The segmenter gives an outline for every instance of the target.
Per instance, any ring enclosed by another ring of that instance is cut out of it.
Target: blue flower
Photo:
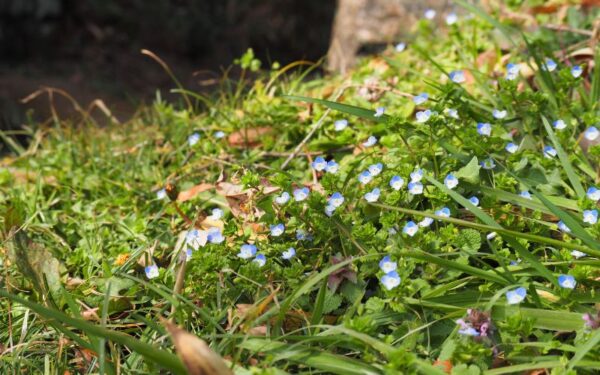
[[[492,129],[490,124],[488,123],[478,123],[477,126],[477,132],[481,135],[490,137]]]
[[[494,109],[492,112],[493,117],[497,119],[503,119],[506,117],[507,113],[507,111],[506,110],[502,110]]]
[[[480,164],[483,169],[490,170],[494,169],[496,166],[495,162],[493,159],[489,158],[482,161]]]
[[[456,13],[452,12],[453,13],[449,13],[446,17],[446,23],[447,25],[451,25],[455,24],[458,20],[458,17]]]
[[[224,213],[222,209],[218,208],[214,208],[213,210],[212,208],[211,214],[208,218],[211,220],[215,220],[213,221],[219,220],[223,217]]]
[[[429,217],[426,217],[422,219],[418,224],[419,227],[428,227],[432,224],[434,220],[433,219]]]
[[[317,171],[323,171],[327,166],[327,162],[323,157],[319,156],[320,157],[316,157],[314,161],[311,164],[312,168],[316,170]]]
[[[570,254],[576,259],[587,256],[587,254],[577,250],[572,250]]]
[[[556,156],[557,155],[557,151],[551,146],[548,145],[544,147],[543,151],[544,157],[548,158],[552,158]]]
[[[424,123],[428,121],[431,116],[432,112],[428,109],[429,110],[421,111],[417,112],[415,116],[416,116],[416,121],[419,123]]]
[[[327,216],[330,217],[332,216],[336,209],[336,207],[335,207],[330,204],[329,204],[325,207],[324,211]]]
[[[283,192],[282,194],[276,197],[275,197],[274,201],[279,205],[282,205],[288,202],[290,198],[290,194],[287,192]]]
[[[396,43],[395,49],[397,53],[403,52],[406,48],[406,44],[402,42],[397,44]]]
[[[375,202],[379,199],[380,195],[380,190],[379,188],[375,188],[370,192],[366,193],[364,196],[365,200],[366,200],[371,203]]]
[[[194,133],[188,137],[188,142],[189,146],[193,146],[196,144],[197,144],[200,139],[200,134],[198,133]]]
[[[427,101],[429,97],[427,93],[422,93],[418,95],[413,97],[413,102],[417,105],[419,105]]]
[[[566,124],[562,119],[559,119],[553,122],[553,127],[558,130],[562,130],[566,128],[567,125]]]
[[[257,264],[259,268],[260,267],[263,267],[266,263],[266,257],[264,254],[260,253],[256,255],[255,259],[252,260],[252,262]]]
[[[435,211],[435,215],[446,218],[450,217],[451,213],[449,208],[447,207],[443,207],[442,209]]]
[[[527,199],[531,199],[530,200],[532,199],[530,192],[526,190],[523,190],[519,193],[520,197]]]
[[[281,236],[285,231],[285,227],[283,223],[281,223],[274,225],[270,225],[270,228],[271,236],[276,237]]]
[[[372,179],[373,177],[369,171],[367,170],[365,171],[364,171],[359,175],[358,179],[360,183],[365,184],[369,183]]]
[[[391,256],[387,255],[379,261],[379,268],[386,274],[390,272],[395,271],[397,268],[397,263],[391,260]]]
[[[506,292],[506,296],[508,304],[518,304],[525,300],[527,293],[526,289],[524,287],[520,287],[516,289],[511,291]]]
[[[583,222],[591,224],[596,224],[598,220],[598,211],[595,209],[591,210],[584,210],[583,213]]]
[[[581,66],[579,65],[575,65],[571,70],[571,75],[575,78],[577,78],[581,76],[583,72],[583,70]]]
[[[473,196],[469,198],[470,203],[474,205],[474,206],[478,206],[480,202],[478,198],[479,197]]]
[[[334,122],[334,127],[335,131],[342,131],[347,127],[348,123],[349,122],[345,119],[341,119]]]
[[[197,251],[200,247],[204,247],[208,239],[208,232],[204,231],[200,231],[196,229],[194,229],[187,232],[186,237],[186,245]]]
[[[374,146],[377,142],[377,138],[374,136],[369,136],[367,140],[362,144],[365,147],[369,147]]]
[[[257,247],[255,245],[251,244],[245,244],[241,246],[240,251],[237,255],[240,258],[245,259],[253,258],[257,251]]]
[[[296,252],[295,248],[291,247],[282,253],[282,258],[285,260],[289,260],[293,258],[296,254]]]
[[[465,82],[466,79],[465,78],[464,71],[460,70],[456,70],[449,73],[449,78],[450,78],[452,82],[459,84]]]
[[[418,232],[418,225],[412,221],[410,221],[406,223],[403,229],[403,233],[404,233],[412,237]]]
[[[334,192],[328,200],[329,205],[330,205],[335,208],[337,208],[341,206],[344,202],[345,198],[344,197],[341,193],[337,192]]]
[[[414,195],[418,195],[423,193],[423,185],[422,183],[417,181],[418,182],[410,182],[408,185],[408,190],[410,194]]]
[[[403,178],[399,176],[395,175],[397,176],[393,176],[390,181],[389,184],[393,189],[398,191],[399,190],[402,188],[405,182]]]
[[[562,232],[569,233],[572,231],[570,229],[561,219],[557,224],[558,229],[562,231]]]
[[[586,193],[586,194],[589,199],[595,201],[596,203],[599,199],[600,201],[600,189],[597,188],[593,186],[589,188],[588,189]]]
[[[212,227],[208,229],[207,239],[210,243],[214,244],[218,244],[222,243],[225,239],[223,235],[222,234],[220,229],[216,227]]]
[[[383,164],[382,163],[379,163],[371,165],[368,168],[369,173],[373,176],[376,176],[380,174],[383,168]]]
[[[325,171],[328,173],[336,174],[338,172],[339,168],[339,164],[333,160],[329,160],[331,161],[327,162],[327,167],[326,165]]]
[[[311,234],[302,229],[297,229],[296,234],[296,238],[298,241],[302,241],[304,240],[308,241],[312,241],[313,237]]]
[[[597,127],[591,126],[584,132],[584,137],[588,140],[592,141],[596,139],[600,135],[600,131],[596,128]]]
[[[380,278],[381,283],[382,283],[387,290],[391,290],[398,286],[400,284],[401,280],[397,272],[396,271],[392,271],[388,273],[387,273]]]
[[[572,275],[565,275],[563,274],[558,277],[558,283],[560,287],[567,289],[573,289],[575,288],[577,283],[575,279]]]
[[[424,14],[424,17],[429,20],[430,20],[434,19],[436,15],[436,11],[433,9],[427,9]]]
[[[376,117],[380,117],[384,115],[385,111],[385,107],[377,107],[373,116]]]
[[[188,262],[190,260],[191,260],[193,254],[192,250],[188,248],[189,249],[186,249],[185,257],[185,261]]]
[[[293,193],[295,201],[300,202],[300,201],[304,201],[308,196],[310,191],[309,190],[307,187],[305,187],[301,188],[295,189]]]
[[[218,139],[224,138],[226,134],[226,133],[222,131],[218,131],[214,133],[214,137]]]
[[[443,111],[448,115],[448,116],[455,119],[459,119],[459,117],[458,113],[456,109],[448,108]]]
[[[156,195],[157,199],[165,199],[167,196],[166,189],[162,189],[156,192]]]
[[[467,336],[480,336],[480,332],[476,329],[470,324],[466,323],[463,319],[459,319],[455,322],[460,326],[460,330],[459,328],[458,333],[459,334]]]
[[[518,64],[510,63],[506,65],[507,73],[505,79],[508,80],[515,80],[519,75],[520,70],[520,66]]]
[[[548,59],[550,58],[546,59],[544,64],[542,66],[543,69],[548,71],[550,72],[554,71],[557,67],[557,66],[556,62],[552,59]]]
[[[513,154],[518,151],[519,146],[511,142],[505,146],[505,150],[510,153]]]
[[[152,279],[158,277],[159,275],[159,270],[157,265],[150,265],[145,267],[145,272],[146,276],[148,279]]]
[[[458,185],[459,181],[454,175],[450,174],[449,174],[445,177],[444,182],[445,186],[450,189],[453,189]]]
[[[417,182],[421,180],[423,176],[423,172],[424,173],[422,169],[416,169],[414,172],[410,173],[411,181],[412,182]]]

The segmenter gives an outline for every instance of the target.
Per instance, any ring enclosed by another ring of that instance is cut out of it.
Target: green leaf
[[[301,96],[291,95],[284,95],[283,97],[288,99],[307,102],[311,103],[320,104],[332,109],[348,114],[359,117],[378,122],[387,122],[391,117],[385,114],[379,117],[374,117],[375,111],[368,109],[331,101],[320,99]]]
[[[333,293],[328,287],[327,290],[325,294],[325,302],[323,308],[323,312],[324,314],[328,314],[339,308],[339,305],[340,307],[342,301],[342,297],[338,294]]]
[[[584,345],[578,347],[574,355],[569,362],[568,367],[569,370],[573,369],[578,363],[578,362],[582,360],[589,351],[597,347],[598,343],[600,343],[600,330],[595,330],[591,336],[588,340]]]
[[[481,167],[479,164],[477,157],[473,157],[469,163],[463,167],[453,174],[456,177],[461,180],[463,180],[473,184],[479,183],[479,174]]]
[[[481,235],[478,231],[471,229],[463,229],[456,238],[455,243],[457,247],[464,251],[468,253],[475,253],[480,249],[481,245]]]

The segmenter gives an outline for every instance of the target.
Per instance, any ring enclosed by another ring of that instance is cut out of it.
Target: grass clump
[[[406,49],[366,59],[348,76],[306,79],[308,73],[284,74],[290,67],[268,71],[251,83],[224,83],[220,96],[208,98],[179,89],[187,97],[183,108],[158,99],[130,122],[103,127],[59,123],[29,130],[33,141],[26,150],[13,143],[14,156],[3,160],[0,198],[4,202],[2,321],[2,371],[132,373],[185,372],[184,365],[174,355],[166,327],[159,318],[169,319],[203,340],[237,373],[310,373],[361,374],[400,373],[505,374],[546,368],[553,373],[594,373],[600,366],[597,344],[600,339],[596,292],[600,254],[597,181],[600,80],[600,53],[585,34],[539,28],[528,34],[465,3],[472,16],[462,16],[442,34],[424,20]],[[186,365],[213,354],[185,333],[173,338]],[[574,31],[591,27],[592,14],[585,17],[573,7],[568,9]],[[244,59],[248,69],[257,65],[249,54]],[[545,14],[538,21],[555,21]]]

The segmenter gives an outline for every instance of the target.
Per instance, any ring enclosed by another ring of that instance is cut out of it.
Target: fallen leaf
[[[177,199],[178,202],[184,202],[190,200],[194,198],[199,194],[206,191],[210,190],[214,188],[214,185],[206,183],[200,183],[187,190],[179,192]]]
[[[228,140],[230,146],[235,147],[258,147],[261,143],[260,139],[265,135],[272,132],[273,129],[270,127],[260,127],[258,128],[254,128],[242,129],[229,135]]]

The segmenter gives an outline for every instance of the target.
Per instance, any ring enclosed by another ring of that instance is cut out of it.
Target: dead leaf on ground
[[[206,183],[200,183],[187,190],[179,192],[177,199],[178,202],[184,202],[190,200],[194,198],[199,194],[206,191],[210,190],[214,188],[214,185]]]
[[[233,133],[229,135],[228,140],[229,145],[233,147],[258,147],[261,143],[261,138],[265,135],[272,132],[273,128],[271,127],[259,127],[257,128],[253,128],[243,129]]]

